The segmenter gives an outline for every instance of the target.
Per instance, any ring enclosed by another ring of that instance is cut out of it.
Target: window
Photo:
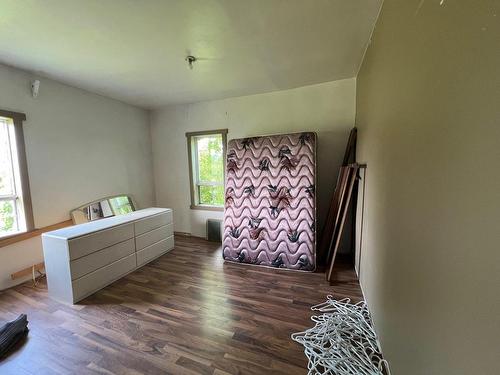
[[[227,129],[213,131],[186,133],[187,138],[191,189],[191,208],[196,209],[204,209],[223,210],[224,200],[224,164],[226,149],[226,141]]]
[[[0,238],[28,231],[33,230],[33,221],[30,196],[23,137],[22,122],[25,118],[24,114],[5,111],[0,110]]]

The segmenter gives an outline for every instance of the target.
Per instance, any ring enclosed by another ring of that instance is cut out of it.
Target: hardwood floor
[[[29,283],[0,292],[0,321],[15,319],[21,312],[28,315],[30,332],[27,340],[10,356],[0,363],[0,374],[198,374],[305,374],[307,362],[301,346],[290,339],[290,334],[312,326],[310,306],[323,301],[328,294],[360,300],[362,295],[352,266],[338,263],[332,287],[326,282],[324,273],[307,273],[223,263],[220,247],[203,240],[176,236],[176,245],[174,250],[104,289],[74,306],[59,303],[49,298],[45,283],[34,289]]]

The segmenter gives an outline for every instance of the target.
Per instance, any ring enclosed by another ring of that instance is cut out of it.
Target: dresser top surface
[[[74,238],[79,237],[99,231],[111,228],[119,225],[128,223],[166,212],[172,211],[171,209],[167,208],[150,207],[145,209],[138,210],[131,213],[102,219],[86,223],[75,225],[68,227],[48,232],[42,234],[42,237],[54,237],[68,240]]]

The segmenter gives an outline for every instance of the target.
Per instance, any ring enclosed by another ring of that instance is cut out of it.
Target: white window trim
[[[207,131],[191,132],[186,133],[187,141],[188,155],[189,171],[190,183],[191,203],[190,208],[200,210],[223,211],[225,206],[222,206],[199,204],[199,190],[200,186],[224,186],[224,183],[200,181],[198,168],[197,151],[195,145],[195,138],[201,136],[218,135],[222,135],[223,153],[223,162],[225,163],[226,158],[227,138],[227,128]],[[224,165],[223,179],[225,182],[225,167]]]

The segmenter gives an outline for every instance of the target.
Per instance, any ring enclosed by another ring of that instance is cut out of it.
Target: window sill
[[[30,231],[19,233],[3,237],[0,237],[0,248],[11,245],[18,242],[24,241],[31,238],[41,235],[43,233],[54,230],[66,227],[73,225],[72,220],[68,220],[63,222],[44,227]]]
[[[197,205],[190,205],[190,209],[195,210],[215,211],[223,212],[224,211],[224,207],[213,206]]]

